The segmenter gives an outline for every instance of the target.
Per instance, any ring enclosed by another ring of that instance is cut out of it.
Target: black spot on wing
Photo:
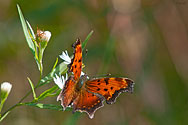
[[[108,91],[109,90],[105,88],[104,91]]]
[[[109,78],[105,78],[104,80],[107,86],[109,83]]]

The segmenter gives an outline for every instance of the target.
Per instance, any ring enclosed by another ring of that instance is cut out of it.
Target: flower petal
[[[66,72],[65,81],[68,80],[68,74]]]
[[[81,76],[85,74],[85,73],[81,71]]]
[[[61,55],[59,55],[61,59],[63,59],[65,64],[70,64],[71,62],[71,58],[69,56],[67,51],[65,49],[65,53],[64,50]]]
[[[59,77],[56,73],[55,76],[53,79],[56,85],[58,85],[59,88],[62,89],[64,85],[61,77]]]

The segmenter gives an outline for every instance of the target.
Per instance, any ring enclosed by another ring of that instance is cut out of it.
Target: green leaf
[[[41,94],[40,95],[38,98],[38,100],[42,100],[49,96],[51,96],[52,93],[58,89],[58,86],[53,86],[53,87],[45,91]]]
[[[25,20],[21,10],[18,4],[17,3],[18,14],[19,12],[20,19],[22,26],[25,37],[29,47],[32,53],[33,54],[37,64],[39,70],[40,70],[40,66],[37,55],[36,44],[35,46],[32,40],[32,35],[34,35],[34,33],[31,33],[33,32],[31,27],[30,29],[30,24],[29,26],[29,30],[28,28]],[[29,31],[31,31],[31,32],[30,34]]]
[[[53,71],[55,68],[58,62],[58,58],[56,58],[56,61],[53,67],[51,72],[53,72]]]
[[[32,82],[28,76],[27,78],[30,84],[33,94],[33,96],[34,100],[38,99],[36,98],[36,94],[34,88],[34,86]]]
[[[93,29],[88,35],[82,44],[82,49],[83,51],[89,39],[92,35],[93,33]]]
[[[26,22],[28,27],[32,37],[32,39],[35,39],[35,35],[33,30],[29,22],[27,20]]]
[[[35,50],[35,57],[38,61],[38,54],[37,47],[39,47],[39,46],[35,39],[36,39],[34,32],[29,22],[27,20],[26,22],[29,30],[28,31],[31,38],[34,44]]]
[[[55,93],[50,94],[49,96],[52,97],[56,96],[56,97],[60,94],[61,90],[62,89],[58,89]]]
[[[58,105],[49,104],[35,103],[24,103],[25,105],[30,106],[31,106],[43,109],[50,109],[54,110],[63,111],[63,110],[62,106]]]
[[[24,34],[26,38],[26,40],[31,51],[32,51],[33,55],[35,55],[35,50],[33,42],[29,34],[25,19],[24,18],[20,8],[18,4],[17,5],[18,11],[20,18],[20,19],[24,33]]]

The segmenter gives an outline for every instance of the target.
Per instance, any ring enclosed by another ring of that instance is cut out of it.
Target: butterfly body
[[[88,79],[90,78],[86,75],[81,75],[82,65],[82,50],[80,40],[78,40],[73,44],[74,52],[74,56],[71,62],[68,66],[69,70],[69,72],[72,72],[72,74],[69,78],[65,83],[65,85],[58,97],[57,100],[60,100],[62,106],[65,110],[69,105],[73,108],[73,112],[79,111],[81,112],[85,112],[90,116],[88,117],[93,118],[95,111],[99,108],[103,106],[103,101],[106,101],[107,104],[111,104],[115,102],[120,93],[125,92],[133,92],[133,89],[134,85],[133,81],[127,78],[112,77],[100,78],[96,78]]]

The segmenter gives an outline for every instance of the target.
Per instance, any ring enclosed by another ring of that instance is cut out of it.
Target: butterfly
[[[123,92],[128,92],[132,93],[133,91],[134,86],[134,82],[131,80],[127,78],[110,77],[100,78],[95,78],[89,79],[89,78],[86,74],[82,75],[81,76],[82,66],[82,49],[80,40],[78,39],[72,46],[74,49],[74,56],[71,62],[68,66],[68,71],[73,73],[69,77],[65,83],[64,87],[61,91],[57,98],[58,102],[60,100],[62,106],[64,110],[68,107],[72,107],[73,109],[73,113],[77,111],[84,112],[86,112],[92,120],[94,116],[95,111],[101,107],[103,107],[103,101],[106,101],[107,104],[113,104],[116,100],[117,97]]]

